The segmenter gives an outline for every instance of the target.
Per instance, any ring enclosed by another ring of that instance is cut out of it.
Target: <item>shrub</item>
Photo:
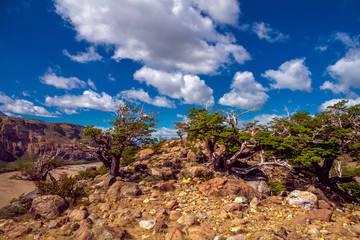
[[[344,168],[343,171],[342,176],[345,177],[349,177],[360,176],[360,168]]]
[[[276,195],[279,195],[282,191],[286,191],[288,189],[280,182],[276,182],[272,180],[269,180],[268,182],[270,189],[270,191]]]
[[[348,194],[359,202],[360,202],[360,185],[356,182],[348,182],[350,183],[346,183],[340,184],[340,189],[348,193]]]
[[[9,205],[0,209],[0,219],[8,219],[22,215],[23,215],[27,212],[26,211],[23,207],[13,205]]]
[[[160,153],[160,151],[166,140],[166,138],[164,138],[160,137],[159,139],[155,139],[156,143],[155,141],[150,147],[154,152],[156,155],[156,153]]]
[[[99,175],[103,175],[107,173],[106,167],[103,164],[99,169],[92,171],[80,171],[78,176],[77,177],[79,180],[84,179],[93,179],[97,176]]]
[[[69,197],[75,199],[75,200],[86,195],[84,188],[78,181],[75,177],[70,177],[66,174],[62,174],[59,180],[41,181],[36,181],[35,184],[39,191],[40,196],[41,195],[58,195],[64,198]]]
[[[122,155],[120,162],[122,166],[125,166],[132,165],[136,160],[135,156],[138,151],[139,151],[138,147],[134,146],[128,146],[130,147],[126,147]]]

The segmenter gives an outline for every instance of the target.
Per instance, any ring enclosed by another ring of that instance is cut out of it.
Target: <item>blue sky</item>
[[[157,1],[139,0],[37,0],[1,0],[0,5],[0,80],[0,110],[8,115],[54,122],[70,122],[83,125],[92,124],[99,127],[109,127],[108,121],[112,120],[111,113],[122,99],[141,104],[146,110],[159,112],[159,134],[169,137],[174,135],[172,122],[182,120],[189,108],[206,106],[218,109],[234,109],[239,113],[252,109],[259,109],[242,117],[245,121],[258,120],[264,123],[275,116],[283,116],[285,107],[291,112],[297,110],[306,110],[314,114],[342,99],[348,99],[350,104],[360,104],[360,2],[356,0],[295,0],[291,1],[279,0],[161,0]]]

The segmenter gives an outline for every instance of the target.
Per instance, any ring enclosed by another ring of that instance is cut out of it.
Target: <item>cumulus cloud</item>
[[[155,132],[151,135],[154,137],[158,137],[157,138],[161,137],[169,139],[174,138],[179,138],[179,136],[177,134],[177,129],[173,128],[172,128],[160,127],[162,128],[157,128]]]
[[[45,84],[54,86],[54,87],[62,89],[69,90],[76,88],[84,88],[87,86],[86,82],[80,80],[80,79],[76,77],[72,77],[66,78],[61,76],[57,76],[56,74],[52,68],[48,68],[48,71],[44,74],[45,75],[40,77],[40,81]]]
[[[326,90],[331,90],[335,94],[344,93],[350,96],[356,95],[351,92],[350,88],[360,89],[360,83],[359,79],[360,73],[360,48],[355,48],[349,50],[344,57],[343,57],[334,64],[327,67],[327,72],[332,78],[337,81],[334,83],[329,81],[325,81],[323,85],[319,89]]]
[[[67,56],[72,60],[81,63],[85,63],[93,61],[97,61],[102,59],[102,56],[97,53],[94,46],[92,46],[87,49],[87,52],[80,52],[75,55],[72,55],[66,50],[67,49],[63,50],[63,54]]]
[[[356,97],[358,98],[350,99],[343,99],[345,98],[333,99],[329,100],[320,105],[319,109],[320,111],[324,111],[328,108],[326,107],[332,106],[341,101],[346,100],[349,102],[345,105],[349,107],[352,106],[359,104],[360,104],[360,97]]]
[[[293,91],[298,90],[311,92],[312,90],[310,77],[311,73],[308,69],[304,64],[305,58],[300,59],[295,59],[287,61],[280,66],[278,70],[267,70],[262,76],[276,83],[269,85],[274,89],[289,89]]]
[[[131,59],[142,63],[150,67],[166,71],[180,70],[191,74],[203,74],[214,73],[221,65],[235,61],[241,64],[250,59],[249,53],[241,45],[235,44],[236,40],[232,34],[217,32],[217,23],[228,24],[235,24],[240,12],[239,5],[236,0],[208,1],[202,0],[156,1],[140,0],[136,1],[100,0],[89,1],[85,0],[74,1],[70,0],[55,0],[56,12],[73,25],[77,33],[77,40],[84,40],[96,44],[105,44],[115,47],[113,58],[118,61],[122,59]]]
[[[34,105],[32,102],[22,99],[13,99],[4,94],[4,93],[0,92],[0,111],[11,113],[27,115],[46,117],[56,117],[56,114],[48,112],[44,107]]]
[[[285,35],[282,33],[278,31],[271,28],[269,24],[262,22],[258,23],[254,23],[252,29],[252,31],[260,38],[258,39],[263,39],[267,41],[272,43],[273,42],[285,41],[285,40],[289,39],[289,35]]]
[[[97,90],[97,88],[94,82],[90,79],[88,79],[87,83],[92,89]]]
[[[226,93],[223,97],[219,99],[219,103],[223,105],[234,107],[241,109],[245,109],[249,110],[255,108],[262,108],[265,103],[269,97],[265,92],[266,90],[260,83],[256,82],[254,77],[251,72],[246,71],[244,72],[237,72],[234,77],[231,86],[232,90],[228,93]]]
[[[61,96],[56,96],[52,97],[48,96],[44,99],[47,106],[54,106],[58,107],[62,109],[66,109],[65,113],[76,113],[74,110],[81,108],[98,110],[103,111],[115,111],[117,107],[117,100],[107,94],[103,92],[100,94],[95,92],[91,90],[85,90],[82,95],[71,95],[69,94]]]
[[[157,70],[148,67],[144,67],[134,73],[134,78],[140,82],[144,82],[148,85],[155,87],[161,95],[167,96],[171,98],[182,100],[186,104],[210,105],[208,106],[214,105],[213,90],[205,84],[205,81],[200,79],[199,77],[195,75],[183,74],[179,72],[173,73],[168,73],[163,71]]]
[[[274,118],[278,117],[282,117],[284,116],[280,116],[275,114],[262,114],[255,116],[251,121],[251,122],[256,121],[258,121],[258,124],[265,125],[266,125]]]
[[[119,95],[127,99],[132,100],[138,100],[142,102],[150,104],[155,106],[162,107],[170,108],[174,108],[176,107],[174,103],[166,98],[167,97],[157,96],[154,99],[149,96],[149,94],[142,89],[134,90],[136,89],[132,89],[130,90],[126,90],[121,92]]]

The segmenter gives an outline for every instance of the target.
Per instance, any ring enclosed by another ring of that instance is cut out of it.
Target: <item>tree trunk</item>
[[[318,163],[314,163],[312,164],[314,168],[316,177],[317,177],[320,182],[325,185],[329,186],[330,184],[329,174],[334,161],[334,159],[325,159],[323,164],[321,167]]]
[[[111,175],[114,177],[116,177],[120,176],[120,170],[119,172],[120,162],[120,158],[112,157],[111,165],[109,173]]]

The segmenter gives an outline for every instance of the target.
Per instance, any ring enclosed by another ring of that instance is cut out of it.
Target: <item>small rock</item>
[[[216,236],[216,232],[209,228],[205,227],[197,226],[199,227],[194,227],[189,229],[189,236],[191,240],[213,240]]]
[[[262,202],[256,197],[255,197],[251,200],[250,205],[250,207],[254,209],[255,210],[259,209],[258,208],[257,206]]]
[[[142,212],[140,211],[138,211],[134,213],[133,216],[135,218],[141,218],[142,216]]]
[[[296,240],[304,238],[302,236],[302,235],[296,232],[290,232],[286,237],[290,240]]]
[[[199,212],[196,212],[195,215],[196,217],[204,221],[208,221],[207,222],[211,221],[211,218]]]
[[[290,205],[294,204],[297,205],[302,208],[309,209],[313,209],[317,207],[317,203],[318,199],[316,195],[310,192],[306,191],[293,190],[289,195],[286,200]]]
[[[248,239],[245,235],[239,234],[237,235],[228,237],[226,240],[248,240]]]
[[[242,211],[248,206],[246,205],[235,202],[231,202],[233,203],[229,203],[224,206],[223,209],[228,212],[241,211]]]
[[[27,227],[22,226],[18,227],[12,230],[8,233],[8,238],[13,239],[13,238],[17,238],[25,234],[27,234],[31,232],[32,230],[32,228],[28,227]]]
[[[349,235],[349,231],[343,227],[339,226],[327,226],[326,229],[327,230],[331,232],[332,233],[345,236]]]
[[[177,221],[179,224],[187,226],[191,226],[197,224],[198,224],[197,218],[195,216],[188,214],[184,215],[182,215]]]
[[[50,223],[46,226],[50,229],[53,229],[61,227],[61,223],[60,225],[59,221],[55,220],[54,220],[50,221]]]
[[[182,175],[186,178],[202,177],[206,177],[212,173],[210,169],[202,165],[198,165],[198,166],[189,167],[181,171]]]
[[[142,194],[141,190],[137,184],[130,184],[123,186],[121,189],[121,197],[125,198],[129,198],[138,196]]]
[[[310,219],[315,219],[317,220],[329,222],[333,213],[331,210],[325,209],[317,209],[319,210],[314,210],[310,211],[309,215]]]
[[[183,235],[180,229],[179,228],[175,228],[177,229],[170,230],[167,234],[165,238],[165,240],[183,240]]]
[[[259,192],[264,194],[266,195],[270,195],[271,193],[269,185],[265,182],[267,181],[259,180],[261,181],[246,181],[246,185],[247,184]]]
[[[175,190],[175,187],[171,184],[168,182],[164,182],[162,183],[157,183],[156,186],[155,184],[153,188],[156,189],[160,190],[161,191],[168,191]]]
[[[243,196],[239,197],[236,197],[234,200],[234,202],[244,204],[249,204],[249,202],[247,198],[245,197],[241,197]]]
[[[319,210],[320,209],[331,209],[332,207],[331,208],[330,204],[323,200],[319,200],[318,203]]]
[[[357,225],[352,225],[351,228],[354,233],[358,235],[360,235],[360,224],[355,224]]]
[[[172,221],[176,221],[181,217],[181,213],[177,211],[173,212],[171,212],[169,216],[169,220]]]
[[[290,221],[294,224],[297,224],[304,225],[308,223],[309,221],[309,215],[307,214],[304,214],[300,215],[296,217],[295,217]]]
[[[148,230],[152,229],[155,225],[156,224],[156,220],[141,220],[139,223],[139,225],[143,228]]]
[[[84,219],[88,216],[88,212],[85,210],[80,210],[76,209],[74,210],[73,210],[69,216],[70,220],[73,221],[80,221]]]

